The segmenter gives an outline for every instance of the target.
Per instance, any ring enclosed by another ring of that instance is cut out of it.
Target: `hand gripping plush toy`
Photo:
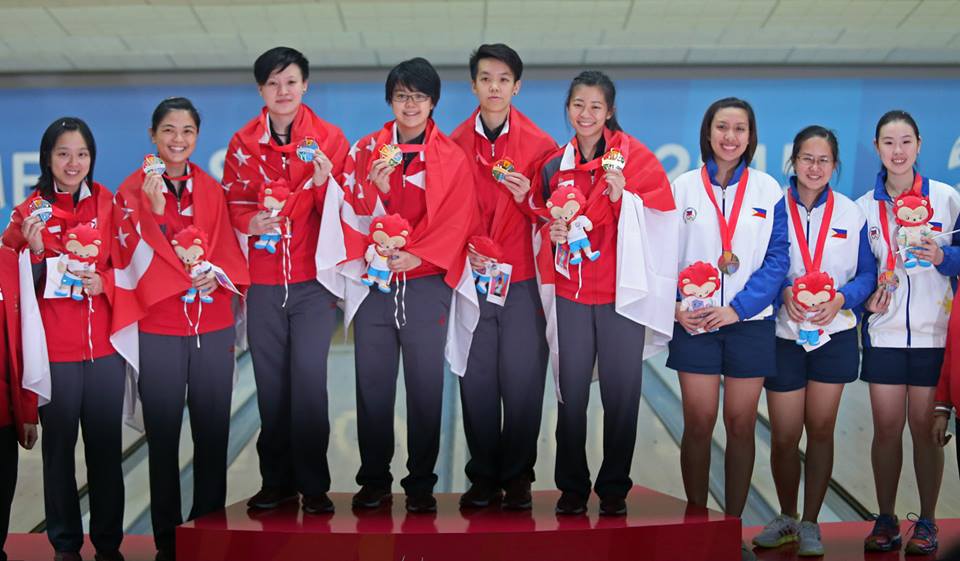
[[[205,233],[195,226],[190,226],[177,233],[171,242],[177,255],[184,265],[191,279],[196,280],[202,278],[213,278],[215,275],[212,264],[205,259],[209,246],[209,242]],[[199,291],[192,285],[180,299],[186,303],[194,303]],[[200,292],[199,296],[202,303],[213,303],[213,297],[204,292]]]
[[[361,282],[367,286],[372,286],[376,283],[379,290],[384,293],[389,293],[391,273],[388,266],[388,260],[407,244],[411,228],[407,220],[398,214],[391,214],[376,218],[371,224],[369,238],[370,244],[366,251],[365,256],[368,266],[365,276],[361,278]]]
[[[813,314],[805,311],[812,307],[833,300],[836,295],[834,280],[824,272],[813,271],[795,279],[792,286],[793,299],[805,312],[805,320],[798,324],[799,337],[797,341],[797,345],[805,345],[816,346],[820,344],[820,335],[824,332],[820,327],[808,321]]]
[[[552,217],[557,220],[563,220],[568,226],[567,243],[569,247],[571,257],[569,263],[573,265],[580,264],[584,255],[591,261],[596,261],[600,256],[600,251],[593,251],[587,234],[593,227],[592,222],[583,213],[586,202],[585,198],[581,191],[574,186],[564,186],[553,192],[546,204]]]
[[[911,269],[918,267],[931,267],[931,262],[916,257],[912,250],[920,247],[922,239],[931,237],[932,229],[929,223],[934,214],[928,198],[916,194],[911,191],[907,191],[896,199],[894,208],[896,223],[900,226],[897,235],[897,242],[904,250],[904,268]]]
[[[88,225],[81,224],[67,230],[63,236],[63,244],[66,252],[61,254],[58,261],[57,269],[62,275],[59,286],[54,292],[56,296],[64,297],[68,296],[74,300],[79,301],[83,299],[83,289],[80,274],[94,272],[102,243],[101,236],[98,230]]]
[[[488,286],[492,278],[499,274],[499,261],[502,257],[502,251],[499,245],[489,237],[481,236],[472,236],[468,241],[468,248],[478,255],[479,255],[483,264],[480,269],[473,269],[473,275],[478,292],[482,294],[487,294],[488,290]]]
[[[279,216],[290,194],[289,188],[285,180],[279,179],[262,186],[258,196],[258,206],[260,210],[268,212],[271,218]],[[280,228],[275,228],[272,232],[262,234],[254,244],[254,249],[263,249],[272,254],[276,253],[276,247],[281,238],[282,233]]]
[[[719,288],[719,271],[710,263],[699,261],[687,267],[679,273],[678,282],[678,287],[682,298],[680,306],[680,311],[694,311],[714,307],[714,302],[712,297]]]

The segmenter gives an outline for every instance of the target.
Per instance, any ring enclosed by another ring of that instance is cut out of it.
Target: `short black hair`
[[[270,75],[276,71],[282,71],[290,65],[295,64],[300,68],[303,80],[307,82],[309,75],[309,63],[305,56],[299,51],[295,49],[287,47],[275,47],[261,54],[255,61],[253,70],[256,81],[258,85],[264,85],[268,79]]]
[[[164,100],[156,107],[152,115],[152,121],[151,130],[156,131],[164,117],[172,111],[181,110],[187,111],[191,116],[198,131],[200,130],[201,119],[198,111],[189,99],[182,97],[172,97]]]
[[[394,92],[397,87],[401,86],[415,92],[419,92],[429,96],[434,106],[439,103],[441,88],[441,80],[436,70],[429,61],[421,57],[417,57],[401,62],[390,70],[385,85],[385,101],[391,105]]]
[[[469,66],[471,81],[475,81],[477,77],[479,61],[486,58],[499,60],[509,67],[513,75],[514,81],[520,81],[523,70],[523,63],[519,55],[515,50],[503,43],[497,43],[495,44],[481,44],[471,55],[469,61]]]
[[[90,155],[90,164],[88,173],[85,179],[91,188],[94,181],[94,169],[96,158],[96,146],[92,132],[86,123],[81,119],[74,117],[61,117],[48,126],[41,139],[39,155],[39,161],[41,173],[34,188],[45,199],[52,202],[55,198],[54,187],[54,179],[51,162],[54,147],[59,138],[65,133],[75,131],[80,133],[86,145]]]
[[[748,145],[743,155],[742,159],[746,165],[750,164],[757,148],[758,138],[755,114],[751,106],[747,101],[733,97],[727,97],[716,101],[709,106],[704,115],[700,131],[700,139],[701,159],[705,162],[715,157],[710,140],[711,127],[713,119],[719,110],[729,108],[743,109],[748,115],[749,136]]]

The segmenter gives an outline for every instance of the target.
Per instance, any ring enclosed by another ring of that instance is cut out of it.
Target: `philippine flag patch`
[[[767,211],[763,208],[754,207],[752,208],[753,212],[753,217],[757,217],[765,219],[767,215]]]
[[[930,224],[932,231],[937,232],[941,232],[943,231],[942,224],[943,223],[931,221]]]
[[[830,228],[834,231],[833,232],[832,238],[846,239],[847,237],[847,230],[843,229],[834,228]]]

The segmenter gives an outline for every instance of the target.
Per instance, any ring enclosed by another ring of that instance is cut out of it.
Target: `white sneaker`
[[[752,540],[754,545],[765,548],[776,548],[788,543],[796,542],[798,539],[798,534],[800,526],[795,518],[784,514],[781,514],[767,524],[761,532]]]
[[[798,556],[824,556],[824,548],[822,543],[820,529],[817,523],[806,521],[800,522],[799,535],[799,545]]]

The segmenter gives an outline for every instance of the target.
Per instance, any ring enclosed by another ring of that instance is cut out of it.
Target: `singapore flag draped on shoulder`
[[[617,222],[617,229],[615,309],[619,314],[646,327],[644,359],[663,351],[672,336],[676,295],[679,223],[669,181],[655,155],[637,140],[622,132],[606,132],[606,150],[618,149],[626,160],[623,172],[626,180],[618,218],[609,202],[603,169],[595,170],[598,177],[594,186],[584,193],[587,199],[585,214],[594,225]],[[547,322],[547,338],[555,381],[559,381],[559,350],[556,305],[556,274],[553,250],[549,235],[550,214],[536,201],[540,193],[536,193],[530,202],[547,221],[535,232],[533,241],[542,301]],[[562,155],[558,173],[560,186],[575,184],[575,173],[587,173],[577,169],[579,154],[575,138],[559,150]],[[541,176],[533,183],[536,190],[543,184]]]
[[[430,120],[419,156],[425,163],[424,176],[407,178],[425,190],[426,215],[413,227],[406,250],[425,261],[445,270],[444,280],[453,290],[448,322],[445,356],[455,374],[462,376],[465,371],[473,332],[479,319],[479,304],[471,271],[466,255],[466,238],[476,229],[477,207],[471,165],[458,145],[441,133]],[[368,245],[367,236],[373,219],[387,213],[376,186],[367,179],[372,165],[379,157],[379,148],[387,144],[397,144],[395,125],[391,120],[380,130],[365,137],[352,146],[344,166],[340,204],[346,255],[340,271],[345,280],[345,323],[349,324],[370,289],[359,281],[366,268],[364,255]]]
[[[42,320],[34,276],[30,249],[21,232],[23,220],[31,214],[31,204],[40,199],[40,195],[35,192],[13,210],[9,224],[3,235],[3,245],[19,253],[18,266],[20,297],[20,313],[23,356],[22,387],[38,395],[38,406],[46,405],[53,397],[47,344],[44,325]],[[101,184],[94,182],[92,188],[85,183],[81,187],[81,197],[87,189],[90,197],[95,197],[97,210],[95,220],[87,223],[101,232],[102,239],[106,240],[111,231],[111,192]],[[65,250],[61,237],[62,233],[80,223],[76,216],[55,207],[51,212],[63,222],[55,235],[45,228],[42,235],[45,249],[61,255]],[[97,258],[96,267],[103,285],[103,295],[115,310],[114,286],[109,251],[101,250]]]
[[[139,368],[139,341],[138,322],[145,317],[150,307],[170,297],[184,292],[193,284],[190,277],[153,215],[150,203],[142,189],[145,173],[138,169],[123,181],[115,197],[113,222],[115,226],[111,250],[114,267],[115,287],[111,342],[128,363],[128,372],[124,416],[127,423],[138,426],[138,413],[136,409],[137,383]],[[215,265],[222,287],[231,290],[230,284],[241,289],[250,283],[245,260],[236,244],[219,183],[199,168],[193,167],[187,188],[192,188],[193,224],[207,233],[210,243],[207,260]]]

